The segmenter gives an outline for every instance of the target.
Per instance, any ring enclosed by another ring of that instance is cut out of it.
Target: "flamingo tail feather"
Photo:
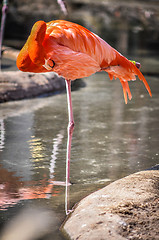
[[[116,57],[114,61],[107,67],[104,69],[103,67],[103,70],[107,72],[111,81],[114,77],[114,79],[119,78],[120,81],[123,89],[124,99],[125,99],[125,103],[127,103],[127,99],[131,100],[132,97],[128,83],[128,81],[135,80],[136,80],[136,76],[143,82],[150,96],[152,96],[152,94],[149,86],[144,76],[143,75],[134,63],[126,58],[116,51]]]

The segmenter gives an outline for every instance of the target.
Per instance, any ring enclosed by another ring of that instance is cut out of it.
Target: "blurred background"
[[[101,36],[115,47],[119,46],[120,51],[124,54],[131,49],[133,52],[137,48],[145,48],[159,50],[159,11],[158,0],[121,1],[109,0],[105,1],[101,0],[65,0],[65,5],[68,13],[64,12],[56,0],[20,0],[11,0],[7,2],[9,6],[6,23],[6,29],[4,39],[4,44],[16,47],[21,47],[20,41],[24,41],[27,37],[33,24],[40,19],[46,21],[46,22],[57,19],[66,19],[80,24]]]
[[[73,134],[71,168],[71,183],[69,197],[70,207],[90,193],[101,188],[114,181],[135,172],[151,168],[159,163],[159,83],[159,0],[149,0],[128,1],[120,0],[65,0],[65,6],[63,1],[49,0],[9,0],[3,44],[17,50],[21,48],[26,40],[34,23],[39,20],[50,21],[58,19],[63,19],[75,22],[80,24],[97,34],[129,59],[141,62],[141,70],[149,84],[152,91],[152,98],[150,98],[143,84],[138,80],[130,83],[133,99],[125,106],[121,85],[119,81],[110,81],[106,73],[98,73],[85,79],[78,80],[74,83],[72,95],[75,123],[75,129]],[[65,188],[63,183],[65,179],[65,160],[67,136],[67,109],[66,96],[63,92],[60,94],[40,96],[39,98],[1,103],[0,108],[0,233],[5,240],[15,239],[23,240],[22,235],[27,239],[65,239],[58,229],[65,218]],[[4,55],[2,61],[2,71],[17,70],[15,62],[16,59],[7,59],[3,62]],[[32,221],[32,227],[39,218],[39,228],[35,226],[30,233],[28,222]],[[43,213],[48,224],[42,228]],[[13,232],[17,227],[21,233]],[[2,9],[2,0],[0,5]]]

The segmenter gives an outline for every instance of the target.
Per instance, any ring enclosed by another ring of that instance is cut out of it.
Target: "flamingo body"
[[[47,23],[40,21],[36,22],[33,27],[30,35],[26,43],[20,52],[17,59],[17,66],[21,71],[32,72],[47,72],[54,71],[68,80],[74,80],[78,78],[88,77],[96,72],[105,71],[109,74],[110,79],[119,78],[123,88],[125,101],[127,104],[127,93],[130,100],[132,98],[128,83],[131,80],[135,80],[137,75],[141,81],[143,81],[151,97],[151,91],[146,80],[138,68],[130,61],[123,56],[102,39],[98,36],[80,25],[70,22],[62,20],[57,20]]]

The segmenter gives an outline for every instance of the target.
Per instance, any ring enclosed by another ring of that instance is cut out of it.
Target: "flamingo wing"
[[[55,42],[61,46],[64,46],[78,53],[83,53],[88,55],[96,61],[100,65],[104,58],[105,58],[108,63],[109,63],[114,60],[115,56],[115,54],[112,47],[98,36],[92,32],[85,28],[75,23],[70,22],[62,20],[58,20],[47,23],[47,26],[46,35],[49,35],[49,38],[53,37],[52,38]]]

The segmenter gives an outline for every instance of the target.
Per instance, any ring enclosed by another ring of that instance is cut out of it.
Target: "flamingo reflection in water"
[[[71,81],[80,78],[87,77],[97,72],[104,71],[108,73],[110,80],[119,78],[123,89],[125,103],[127,103],[128,99],[131,100],[132,96],[129,88],[128,81],[136,80],[136,75],[143,82],[151,97],[151,90],[146,80],[139,69],[140,64],[134,61],[130,61],[113,48],[111,46],[98,36],[80,25],[70,22],[62,20],[57,20],[47,23],[40,21],[36,22],[33,27],[30,35],[27,41],[17,57],[17,66],[21,71],[38,73],[45,72],[51,72],[53,71],[65,78],[66,82],[68,109],[69,120],[68,129],[67,154],[66,155],[66,189],[70,182],[70,168],[71,146],[72,137],[74,126],[74,122],[71,95]]]
[[[20,177],[17,177],[13,175],[16,173],[9,172],[4,168],[1,165],[0,170],[0,197],[0,209],[2,210],[6,210],[9,206],[13,206],[17,204],[18,202],[23,200],[40,199],[47,199],[51,197],[52,196],[56,196],[60,194],[60,190],[55,189],[53,190],[54,185],[55,186],[65,186],[65,182],[57,181],[55,181],[55,169],[56,165],[57,155],[59,151],[59,147],[62,142],[64,132],[61,130],[53,140],[53,148],[50,162],[49,171],[49,179],[43,179],[38,186],[33,182],[25,181],[26,182],[21,181]],[[67,195],[66,203],[65,204],[66,208],[66,212],[68,212],[68,202],[69,200]]]

